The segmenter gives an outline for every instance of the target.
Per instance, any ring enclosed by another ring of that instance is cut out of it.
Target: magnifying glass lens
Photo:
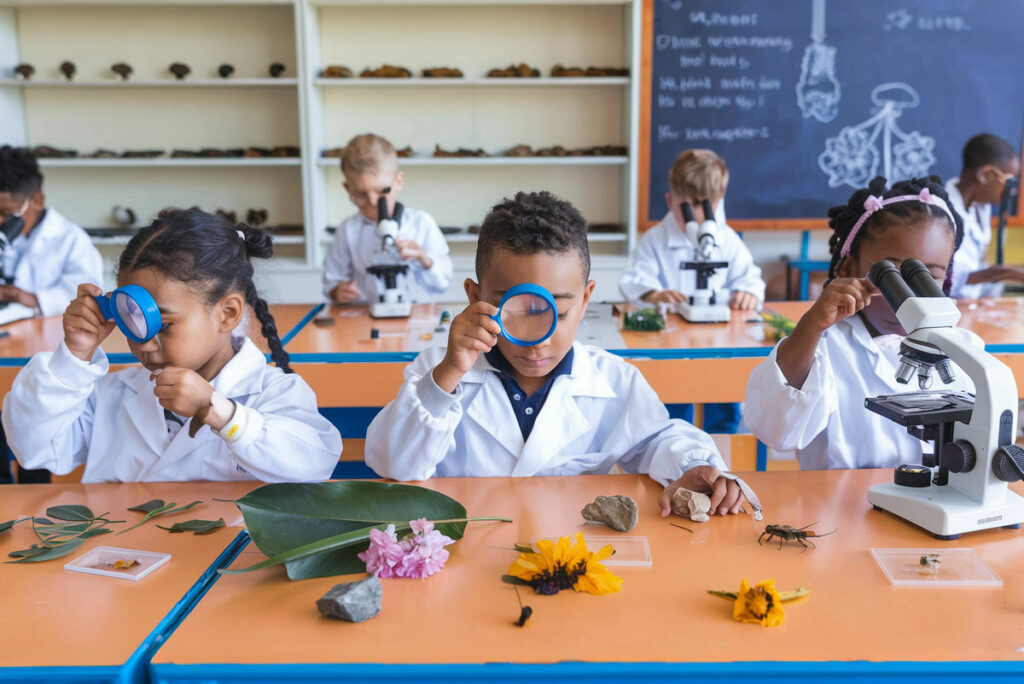
[[[531,294],[526,293],[510,297],[503,305],[500,312],[501,325],[508,335],[528,343],[537,343],[547,337],[557,316],[556,310],[544,298]]]
[[[123,292],[116,292],[114,298],[114,303],[117,310],[122,321],[136,337],[143,338],[149,338],[146,318],[145,314],[140,306],[133,297]]]

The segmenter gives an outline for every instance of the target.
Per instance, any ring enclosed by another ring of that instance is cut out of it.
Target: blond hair
[[[345,147],[341,157],[341,168],[343,173],[372,173],[376,174],[385,171],[397,170],[397,153],[393,145],[383,137],[370,133],[354,136]]]
[[[707,149],[691,149],[681,152],[674,162],[669,173],[669,186],[673,193],[697,200],[718,198],[724,196],[729,178],[729,173],[724,160],[712,151]]]

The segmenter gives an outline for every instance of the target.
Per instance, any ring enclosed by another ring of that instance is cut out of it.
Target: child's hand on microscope
[[[410,261],[414,260],[420,263],[424,269],[429,270],[433,264],[432,260],[421,246],[414,241],[404,238],[396,238],[395,245],[399,251],[399,255],[405,260]]]
[[[881,293],[867,278],[838,278],[831,281],[808,312],[801,320],[821,333],[836,323],[857,313],[870,304],[872,298]]]
[[[354,279],[347,281],[342,281],[331,291],[330,296],[335,302],[342,303],[350,303],[360,298],[361,294]]]

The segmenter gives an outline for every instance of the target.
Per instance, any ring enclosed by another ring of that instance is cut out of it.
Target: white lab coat
[[[441,390],[433,380],[432,370],[443,359],[445,348],[426,349],[405,371],[405,381],[398,394],[375,418],[367,430],[365,450],[367,464],[383,477],[401,480],[422,480],[433,477],[506,476],[537,476],[607,474],[618,464],[624,471],[646,473],[663,485],[679,478],[686,468],[709,464],[723,471],[727,469],[710,437],[686,422],[670,419],[665,407],[636,367],[600,349],[575,342],[572,372],[555,378],[528,440],[524,441],[509,398],[493,366],[481,355],[472,369],[464,375],[453,395]]]
[[[810,371],[801,389],[795,389],[788,384],[776,360],[777,346],[766,360],[753,370],[747,384],[744,423],[757,438],[775,450],[796,451],[801,469],[829,469],[894,467],[901,463],[920,463],[924,443],[908,434],[904,428],[864,407],[865,398],[918,390],[916,375],[907,386],[895,381],[901,335],[885,335],[872,338],[860,317],[854,316],[838,322],[825,332],[816,350]],[[933,389],[974,391],[973,383],[955,363],[956,381],[946,387],[935,377]],[[983,347],[981,340],[971,332],[962,329],[979,347]]]
[[[376,223],[357,213],[343,221],[336,231],[334,240],[325,261],[323,281],[323,295],[329,298],[330,292],[341,282],[355,279],[362,296],[359,302],[376,301],[379,288],[377,278],[366,271],[380,251],[381,239],[377,234]],[[399,276],[399,287],[407,290],[412,302],[435,302],[447,289],[451,281],[453,269],[448,244],[434,219],[426,212],[406,207],[403,212],[397,237],[411,240],[420,245],[433,262],[431,269],[426,269],[416,260],[408,261],[409,269],[406,276]]]
[[[14,285],[37,296],[39,304],[39,313],[44,316],[61,314],[76,296],[78,284],[89,283],[102,286],[103,269],[101,256],[84,230],[51,207],[46,209],[45,218],[26,236],[19,236],[10,248],[15,254],[4,256],[5,270],[13,266],[13,271],[5,274],[14,276]],[[10,304],[0,310],[0,324],[35,315],[37,311],[19,304]]]
[[[653,290],[673,289],[689,296],[696,291],[696,270],[681,270],[680,262],[696,260],[696,248],[676,222],[672,214],[668,213],[663,220],[644,234],[640,239],[635,250],[632,263],[620,278],[620,291],[630,302],[639,302],[643,295]],[[708,280],[708,287],[714,290],[741,291],[751,293],[763,301],[765,294],[765,284],[761,277],[761,270],[753,261],[751,253],[740,237],[729,226],[722,223],[718,227],[717,249],[713,260],[728,262],[728,267],[716,271]]]
[[[155,384],[141,365],[108,374],[108,360],[100,348],[89,364],[73,356],[62,341],[56,352],[37,353],[18,375],[3,402],[2,420],[10,446],[24,468],[43,468],[62,475],[85,463],[83,482],[178,481],[199,480],[321,481],[329,478],[342,450],[340,433],[318,413],[315,394],[302,378],[268,365],[261,351],[247,338],[236,338],[237,352],[210,384],[249,414],[245,431],[238,440],[230,444],[204,425],[192,439],[186,425],[170,439],[163,410],[153,392]]]
[[[1003,283],[988,283],[966,284],[969,275],[986,267],[985,257],[992,238],[991,220],[992,216],[992,205],[974,203],[968,210],[958,187],[959,178],[950,178],[944,186],[949,197],[952,209],[960,215],[964,224],[964,238],[953,259],[952,285],[950,297],[962,298],[1000,297],[1003,291]]]

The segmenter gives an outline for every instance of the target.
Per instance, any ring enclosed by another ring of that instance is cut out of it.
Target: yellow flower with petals
[[[736,621],[758,623],[764,626],[776,626],[782,624],[785,615],[782,606],[782,600],[774,586],[774,580],[770,579],[758,583],[754,587],[750,587],[745,577],[741,583],[733,608],[733,617]]]
[[[550,540],[537,540],[537,552],[522,552],[509,569],[508,574],[526,582],[541,594],[554,594],[563,589],[573,588],[578,591],[601,595],[617,592],[622,589],[622,579],[610,572],[601,562],[615,553],[611,545],[607,545],[596,552],[589,552],[581,533],[574,537],[560,537],[557,542]]]

